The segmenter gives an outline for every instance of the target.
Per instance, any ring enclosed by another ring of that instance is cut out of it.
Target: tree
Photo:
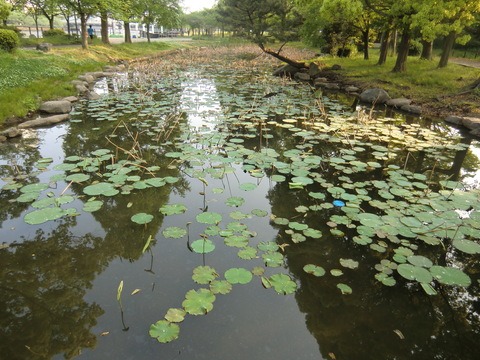
[[[138,6],[140,13],[142,23],[146,25],[147,31],[147,39],[150,43],[150,26],[156,24],[160,24],[163,26],[171,28],[179,24],[179,20],[180,8],[177,0],[138,0]]]
[[[11,4],[8,3],[4,0],[0,0],[0,20],[4,23],[2,24],[6,25],[6,21],[10,14],[12,8]]]
[[[88,49],[87,21],[90,16],[95,14],[98,10],[98,0],[62,0],[80,17],[81,29],[81,41],[83,49]]]
[[[278,59],[298,68],[308,68],[307,64],[289,59],[279,53],[288,41],[298,39],[299,35],[299,30],[302,20],[292,0],[221,0],[217,9],[220,17],[224,18],[224,21],[230,23],[232,27],[242,36],[247,38],[259,46],[262,51]],[[280,43],[279,49],[275,51],[267,47],[268,42],[279,41]]]
[[[49,28],[52,29],[54,28],[54,20],[55,16],[57,16],[61,13],[59,5],[58,0],[28,0],[27,4],[29,9],[35,9],[35,14],[40,14],[46,17],[49,23]]]

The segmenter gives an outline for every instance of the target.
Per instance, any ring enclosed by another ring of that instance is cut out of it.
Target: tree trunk
[[[399,46],[396,63],[391,72],[406,72],[406,64],[408,56],[411,35],[410,31],[410,27],[408,24],[403,30]]]
[[[428,60],[432,60],[433,46],[433,41],[431,41],[421,40],[422,46],[422,52],[420,56],[420,59]]]
[[[79,13],[81,25],[81,44],[83,49],[88,49],[88,43],[87,24],[87,15],[83,13]]]
[[[280,53],[264,47],[264,44],[260,43],[261,44],[257,44],[263,52],[272,56],[288,64],[300,69],[304,68],[308,70],[309,66],[303,62],[298,62],[294,60],[292,60],[281,55],[280,54]]]
[[[109,45],[110,44],[108,30],[108,15],[106,11],[102,11],[100,15],[101,23],[101,37],[102,43]]]
[[[386,29],[382,34],[381,40],[380,51],[379,59],[377,63],[377,65],[383,65],[385,64],[388,53],[388,49],[390,36],[390,29]]]
[[[454,44],[455,43],[456,33],[455,31],[451,31],[446,37],[445,40],[441,57],[438,66],[440,68],[446,67],[448,64],[449,57]]]
[[[69,18],[66,18],[67,32],[67,33],[70,38],[71,34],[70,23]]]
[[[392,56],[396,53],[397,47],[398,34],[398,30],[396,29],[395,29],[392,35],[392,41],[390,42],[391,48],[390,47],[391,53],[390,51],[390,56]]]
[[[124,21],[124,23],[125,43],[129,43],[130,44],[132,43],[130,27],[130,23],[126,21]]]
[[[147,32],[147,42],[149,43],[151,42],[150,35],[150,24],[148,23],[146,24]]]
[[[362,36],[364,50],[363,48],[364,61],[369,59],[369,29],[367,28],[366,30],[362,31]]]
[[[52,16],[50,17],[46,16],[48,20],[49,23],[49,27],[50,29],[54,29],[54,16]]]

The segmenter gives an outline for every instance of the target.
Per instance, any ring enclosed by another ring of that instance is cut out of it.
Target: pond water
[[[303,84],[269,76],[269,60],[229,49],[216,51],[217,59],[209,49],[198,49],[137,65],[125,74],[97,83],[98,100],[81,100],[72,113],[71,121],[51,128],[34,130],[0,147],[0,257],[1,263],[0,292],[0,358],[13,359],[81,358],[94,359],[476,359],[480,350],[479,256],[480,252],[480,143],[441,122],[370,111],[352,105],[353,99],[337,94],[323,95]]]

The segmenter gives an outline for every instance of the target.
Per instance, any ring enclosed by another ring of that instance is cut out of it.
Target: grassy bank
[[[480,101],[480,91],[475,91],[465,94],[461,94],[480,78],[480,69],[462,66],[451,62],[446,68],[437,68],[438,57],[431,61],[422,60],[417,57],[409,57],[407,63],[407,71],[403,73],[392,73],[396,58],[389,57],[385,65],[380,66],[376,64],[378,60],[378,51],[371,51],[370,60],[363,60],[362,53],[353,58],[344,58],[322,57],[316,60],[328,67],[336,63],[343,68],[338,73],[348,82],[359,85],[363,88],[372,87],[379,87],[385,89],[393,97],[404,97],[412,99],[415,103],[424,106],[427,112],[438,115],[450,112],[471,113],[476,113],[480,112],[478,105]]]
[[[178,43],[153,42],[149,43],[121,44],[110,46],[95,44],[85,51],[78,46],[62,46],[54,47],[50,53],[43,53],[35,50],[19,49],[13,54],[0,52],[0,110],[0,127],[10,119],[26,116],[37,109],[41,102],[75,94],[75,90],[69,82],[85,72],[101,70],[104,65],[122,60],[126,60],[155,54],[159,52],[173,49],[187,45]]]

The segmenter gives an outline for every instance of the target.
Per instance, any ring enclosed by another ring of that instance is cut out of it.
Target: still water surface
[[[387,255],[351,241],[353,229],[344,228],[343,236],[330,234],[332,216],[344,214],[341,209],[330,204],[338,197],[324,190],[330,187],[384,179],[381,171],[348,171],[323,163],[315,167],[317,176],[296,168],[293,173],[301,183],[306,176],[319,180],[296,188],[273,176],[269,152],[258,155],[263,148],[278,152],[277,162],[286,158],[280,155],[294,148],[315,163],[314,154],[324,158],[352,155],[341,151],[353,147],[342,138],[322,145],[322,137],[299,133],[310,130],[306,127],[277,126],[326,117],[324,112],[346,118],[359,115],[345,101],[319,97],[325,108],[318,103],[319,96],[303,85],[268,78],[264,70],[239,71],[216,65],[168,67],[177,59],[168,59],[168,66],[158,60],[155,70],[140,68],[96,84],[101,100],[79,102],[70,122],[47,129],[34,130],[0,147],[0,219],[0,268],[0,359],[82,358],[86,359],[475,359],[480,351],[478,254],[462,255],[451,249],[447,254],[420,244],[418,252],[440,263],[459,266],[473,279],[469,288],[435,286],[438,294],[430,297],[414,282],[408,282],[395,272],[396,286],[385,286],[375,279],[375,265]],[[206,265],[213,267],[221,279],[227,269],[263,267],[266,277],[278,273],[288,274],[297,286],[293,294],[284,295],[265,288],[259,275],[246,285],[236,284],[228,295],[217,294],[212,310],[204,316],[187,315],[180,325],[180,338],[164,345],[149,336],[150,325],[163,318],[169,308],[180,308],[188,290],[203,288],[192,279],[193,268]],[[468,144],[444,154],[439,164],[412,150],[409,161],[403,146],[390,146],[391,163],[411,171],[431,174],[431,180],[460,179],[473,191],[478,188],[479,143],[438,122],[399,117],[391,122],[396,126],[415,121],[455,143]],[[87,182],[68,182],[63,166],[71,156],[88,157],[98,149],[108,149],[117,159],[139,160],[130,175],[165,177],[176,179],[159,187],[134,185],[136,179],[114,181],[107,173],[108,161],[98,167],[80,166],[74,171],[91,175]],[[195,220],[201,212],[222,214],[221,228],[245,224],[250,248],[271,241],[282,246],[280,264],[267,263],[260,249],[252,261],[238,257],[239,247],[225,246],[223,236],[206,234],[208,226]],[[72,201],[62,207],[76,209],[76,213],[37,225],[26,224],[23,217],[34,210],[31,201],[18,201],[21,191],[10,184],[48,184],[37,199],[72,195]],[[306,224],[322,233],[322,238],[299,236],[293,241],[289,230],[273,221],[275,217]],[[90,196],[82,190],[93,181],[113,181],[121,193],[113,196]],[[207,236],[216,246],[213,252],[201,255],[191,250],[191,243]],[[188,209],[181,215],[163,215],[158,209],[167,204],[183,204]],[[321,265],[328,273],[319,278],[303,270],[306,264]],[[188,236],[169,238],[163,231],[171,227],[188,228]],[[130,220],[137,213],[153,214],[153,220],[142,226]],[[92,212],[82,210],[88,200],[103,200],[102,209]],[[185,143],[199,151],[186,160],[173,152],[185,153]],[[358,268],[341,267],[339,258],[358,261]],[[336,284],[348,283],[353,293],[343,295]],[[308,196],[309,192],[326,194],[319,202]],[[117,297],[119,282],[124,281],[120,307]],[[149,235],[153,239],[149,248],[142,252]],[[39,166],[39,160],[48,158],[47,166]],[[230,204],[233,197],[242,199],[237,205]],[[363,159],[372,158],[370,148]],[[255,215],[259,209],[268,215]],[[434,173],[432,167],[444,169]]]

